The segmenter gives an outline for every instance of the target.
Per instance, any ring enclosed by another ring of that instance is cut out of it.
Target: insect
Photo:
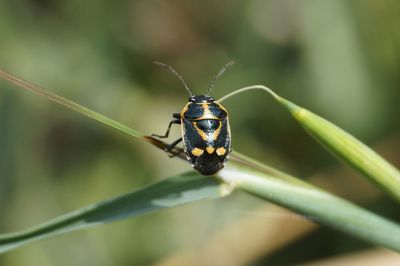
[[[194,95],[190,90],[181,76],[170,66],[166,64],[155,62],[157,64],[169,68],[170,71],[180,79],[190,96],[187,103],[180,113],[173,113],[172,118],[164,135],[153,134],[152,136],[160,138],[168,138],[172,124],[181,124],[181,137],[167,146],[165,150],[169,152],[178,144],[183,141],[184,150],[187,158],[195,170],[204,175],[213,175],[223,168],[228,156],[232,149],[231,144],[231,135],[227,110],[222,105],[215,101],[215,98],[209,95],[216,81],[224,72],[230,66],[234,64],[233,60],[222,67],[213,79],[209,88],[204,95]]]

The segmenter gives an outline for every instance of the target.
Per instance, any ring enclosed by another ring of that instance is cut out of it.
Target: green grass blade
[[[296,183],[263,173],[254,171],[254,170],[238,164],[229,163],[219,174],[221,178],[235,185],[236,189],[240,189],[254,195],[292,210],[300,214],[305,218],[331,227],[360,238],[377,245],[381,245],[400,252],[400,226],[352,203],[335,196],[311,185],[304,186]]]
[[[281,97],[267,87],[260,85],[255,85],[240,89],[229,94],[218,100],[220,102],[239,93],[255,89],[260,89],[268,92],[276,100],[286,108],[307,132],[317,140],[328,150],[357,170],[367,177],[371,181],[393,198],[400,203],[400,171],[393,166],[371,149],[351,135],[330,122],[311,112]]]
[[[26,81],[0,69],[0,77],[21,88],[28,90],[46,98],[63,106],[73,110],[82,114],[88,117],[96,120],[102,123],[112,127],[136,138],[143,139],[145,138],[145,134],[131,128],[125,125],[110,118],[85,107],[65,98],[53,93],[46,90],[40,87]]]
[[[279,100],[291,113],[296,120],[305,128],[307,132],[322,144],[325,148],[363,174],[393,198],[400,202],[400,172],[379,155],[371,149],[351,135],[330,122],[315,114],[284,99]]]
[[[134,191],[107,201],[92,205],[70,213],[28,230],[16,233],[0,235],[0,254],[28,243],[51,236],[96,225],[126,218],[133,217],[160,210],[165,208],[169,208],[205,199],[219,198],[230,193],[229,187],[225,184],[213,178],[201,176],[196,173],[187,173],[182,175],[169,178],[153,184],[142,189]]]
[[[248,163],[253,161],[242,158],[242,162],[231,162],[218,174],[226,183],[220,182],[213,178],[202,176],[196,173],[188,174],[170,178],[141,189],[113,199],[81,209],[65,215],[34,228],[21,232],[10,234],[0,235],[0,253],[19,247],[25,244],[51,236],[100,224],[114,221],[184,204],[204,199],[217,198],[227,195],[235,187],[267,200],[288,208],[304,216],[319,223],[324,224],[363,239],[372,243],[400,251],[400,227],[394,223],[313,186],[281,172],[274,176],[247,167]]]

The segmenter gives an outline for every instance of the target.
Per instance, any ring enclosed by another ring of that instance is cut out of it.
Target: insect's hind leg
[[[175,119],[171,121],[170,122],[166,131],[164,135],[162,135],[152,134],[151,136],[159,138],[168,138],[172,124],[181,124],[181,121],[177,119]]]

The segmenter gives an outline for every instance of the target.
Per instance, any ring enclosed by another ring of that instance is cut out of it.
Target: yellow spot
[[[198,157],[199,156],[203,154],[204,150],[198,148],[194,148],[191,152],[193,155]]]
[[[217,149],[216,152],[218,156],[221,156],[225,154],[226,153],[226,149],[223,147],[221,147]]]
[[[212,154],[214,152],[214,148],[210,146],[206,148],[206,151],[210,154]]]

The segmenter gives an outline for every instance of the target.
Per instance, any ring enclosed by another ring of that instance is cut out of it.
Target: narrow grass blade
[[[379,155],[371,149],[351,135],[330,122],[311,112],[284,99],[279,100],[291,113],[296,120],[305,128],[307,132],[322,144],[325,148],[363,174],[393,198],[400,202],[400,172]]]
[[[234,184],[236,189],[240,189],[251,194],[285,207],[301,214],[301,217],[329,226],[377,245],[381,245],[400,252],[400,226],[375,214],[322,190],[311,185],[303,186],[296,183],[263,173],[254,171],[254,170],[238,164],[229,163],[218,175],[227,182]]]
[[[131,128],[121,123],[99,113],[63,97],[56,94],[48,91],[40,87],[0,69],[0,77],[21,88],[28,90],[46,98],[65,107],[91,118],[125,133],[136,138],[147,142],[155,146],[160,149],[164,150],[169,145],[162,141],[151,136],[149,136],[137,130]],[[182,159],[186,159],[182,149],[175,148],[170,151]]]
[[[229,94],[220,99],[219,102],[223,101],[232,96],[249,90],[258,89],[266,91],[271,95],[290,112],[297,121],[305,128],[307,132],[317,140],[328,150],[360,172],[394,199],[400,202],[400,172],[379,155],[371,149],[351,135],[330,122],[311,112],[281,97],[267,87],[260,85],[256,85],[240,89]]]
[[[221,197],[230,193],[229,187],[213,178],[201,176],[195,173],[189,173],[178,176],[169,178],[151,185],[142,189],[96,204],[83,208],[65,215],[28,230],[16,233],[0,235],[0,254],[34,241],[55,235],[121,219],[142,215],[151,212],[158,211],[165,208],[169,208],[201,200]]]
[[[29,82],[15,76],[7,72],[0,69],[0,77],[19,87],[33,92],[50,100],[84,115],[123,132],[136,138],[144,140],[145,134],[131,128],[125,125],[110,118],[85,107],[65,98],[53,93],[46,90]]]

